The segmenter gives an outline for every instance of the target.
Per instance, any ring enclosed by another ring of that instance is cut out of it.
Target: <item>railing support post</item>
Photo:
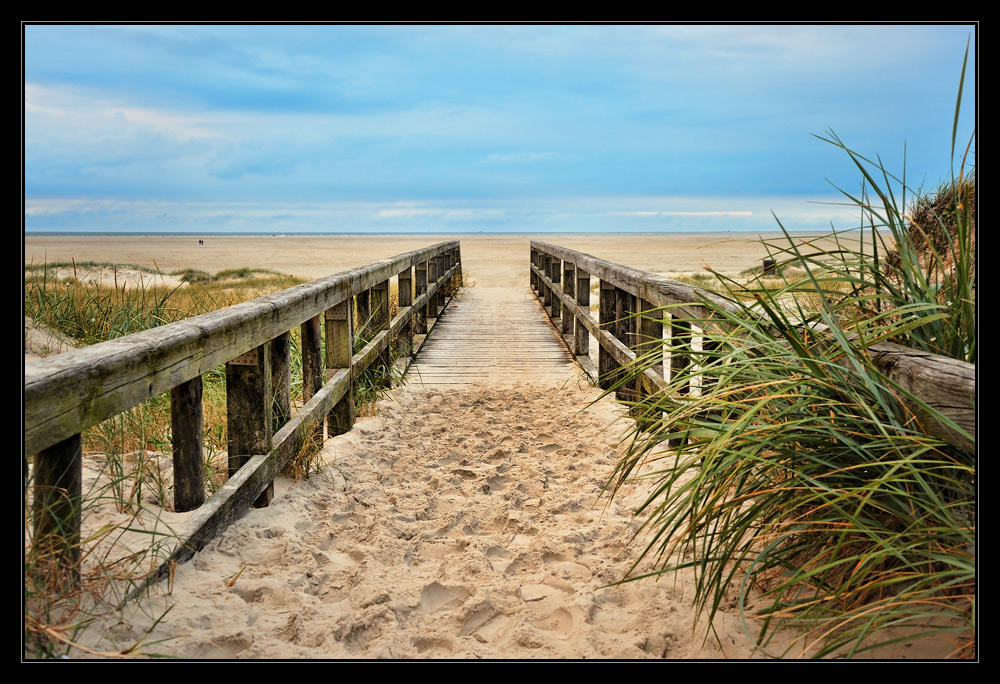
[[[291,416],[290,390],[291,386],[291,358],[290,333],[286,331],[274,338],[271,342],[271,380],[272,402],[272,430],[276,432],[287,423]]]
[[[561,278],[561,260],[557,258],[553,258],[550,262],[550,266],[548,275],[552,283],[551,302],[551,312],[550,317],[554,323],[556,318],[561,318],[561,301],[556,291],[560,284]]]
[[[344,300],[325,312],[326,324],[326,364],[329,371],[345,368],[351,369],[353,353],[353,324],[354,314],[352,306],[353,298],[349,296]],[[327,425],[328,432],[331,436],[345,433],[353,427],[355,415],[354,396],[354,382],[352,377],[343,396],[336,404],[328,416]],[[353,370],[349,374],[353,376]]]
[[[563,261],[563,276],[562,281],[564,294],[572,300],[575,298],[576,279],[575,276],[575,265],[569,261]],[[563,336],[572,335],[574,330],[574,322],[575,318],[565,307],[561,307],[562,312],[560,332]]]
[[[321,316],[317,315],[302,323],[300,327],[303,393],[303,402],[308,402],[323,386],[322,350],[322,329]],[[318,441],[323,442],[325,419],[317,425],[313,435]]]
[[[654,307],[651,303],[642,299],[638,299],[639,311],[637,343],[635,347],[637,358],[646,357],[646,366],[647,372],[652,372],[663,378],[664,371],[663,360],[663,311]],[[647,430],[652,427],[660,415],[653,415],[654,409],[647,406],[636,419],[640,429]],[[644,377],[640,377],[637,387],[639,401],[657,391]]]
[[[445,301],[444,284],[445,286],[444,276],[446,272],[446,256],[440,253],[435,259],[436,263],[436,280],[439,286],[435,296],[438,315],[444,309]]]
[[[541,290],[543,307],[549,310],[545,312],[551,316],[552,295],[550,288],[544,279],[540,279],[539,283]],[[552,257],[546,253],[540,254],[540,271],[546,278],[550,278],[551,263]]]
[[[703,329],[702,340],[702,353],[701,358],[703,359],[702,366],[717,363],[719,360],[719,354],[721,347],[721,343],[716,339],[711,339],[709,331]],[[701,394],[704,395],[712,391],[717,383],[717,376],[701,375]]]
[[[322,330],[321,317],[317,315],[303,322],[300,326],[303,384],[302,390],[304,403],[312,398],[321,388],[323,384],[322,355]]]
[[[671,383],[674,383],[679,374],[685,372],[690,363],[692,327],[690,322],[675,315],[671,315],[670,328],[671,332],[670,343],[670,355]],[[687,395],[690,390],[690,383],[688,382],[676,389],[678,395]]]
[[[634,351],[636,346],[636,296],[622,289],[615,288],[615,315],[616,321],[613,327],[615,336],[623,344]],[[637,401],[637,379],[633,378],[621,384],[616,394],[616,398],[623,403],[630,404]],[[634,406],[630,411],[630,415],[634,415]]]
[[[615,330],[613,326],[615,319],[616,297],[614,285],[601,279],[600,283],[599,306],[599,321],[601,329],[605,329],[614,334]],[[620,365],[611,354],[605,349],[604,345],[599,345],[598,363],[599,375],[599,386],[605,390],[611,389],[617,379],[617,375]]]
[[[371,301],[371,289],[360,292],[356,297],[356,313],[358,325],[358,332],[363,344],[367,344],[373,335],[372,331],[373,325]]]
[[[270,344],[266,343],[226,363],[229,474],[231,478],[252,455],[266,454],[271,450],[273,431],[272,414]],[[266,507],[273,497],[274,486],[272,481],[254,503],[254,507]]]
[[[203,390],[202,377],[198,376],[175,387],[170,390],[172,455],[174,470],[174,511],[181,512],[193,510],[201,506],[205,499],[203,456],[203,406],[202,402]]]
[[[426,261],[415,264],[414,271],[414,281],[415,291],[414,296],[418,299],[427,292],[428,265]],[[428,304],[420,307],[414,312],[413,323],[413,330],[414,334],[427,335],[427,320],[429,309]]]
[[[675,314],[671,314],[670,331],[670,381],[673,386],[680,374],[685,373],[690,361],[692,327],[690,322],[681,318]],[[690,390],[690,379],[682,385],[676,387],[676,393],[681,396],[688,395]],[[683,440],[679,438],[673,438],[668,441],[668,447],[673,448],[681,446]]]
[[[436,257],[432,257],[427,260],[427,268],[426,272],[427,286],[428,292],[433,288],[440,276],[438,269],[438,261]],[[427,299],[426,318],[429,319],[438,317],[439,308],[437,291]]]
[[[537,276],[534,270],[531,266],[537,267],[537,263],[538,251],[531,247],[529,249],[529,283],[531,288],[537,293],[538,289]]]
[[[590,274],[577,267],[576,272],[576,303],[586,314],[590,309]],[[574,341],[574,353],[578,356],[589,356],[590,332],[582,320],[576,318],[574,326],[575,330]]]
[[[79,433],[35,454],[32,480],[34,529],[32,544],[35,567],[38,577],[48,579],[54,577],[61,586],[75,586],[79,584],[80,536],[82,497],[82,441]]]
[[[412,266],[398,273],[398,304],[400,312],[413,305],[413,293]],[[397,346],[399,357],[411,357],[413,348],[414,321],[416,312],[411,311],[403,324],[398,337]]]
[[[372,322],[370,333],[374,336],[387,329],[389,324],[389,281],[386,280],[372,287],[371,292]],[[383,350],[378,353],[377,359],[374,363],[376,379],[376,384],[381,387],[389,387],[391,383],[391,355],[390,348],[391,344],[387,344]]]

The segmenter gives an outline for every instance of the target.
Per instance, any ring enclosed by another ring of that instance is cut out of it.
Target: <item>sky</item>
[[[818,232],[859,225],[839,190],[859,194],[862,177],[845,151],[816,137],[835,135],[857,153],[880,161],[913,188],[934,188],[951,174],[951,141],[963,56],[972,37],[956,145],[964,151],[976,126],[976,27],[972,25],[629,25],[623,26],[25,25],[23,29],[23,155],[24,231],[32,232],[469,233],[774,231],[780,228]]]

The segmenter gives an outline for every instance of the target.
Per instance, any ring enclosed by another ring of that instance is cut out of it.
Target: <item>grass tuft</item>
[[[953,658],[975,656],[976,570],[976,457],[934,437],[908,405],[921,403],[888,378],[871,360],[867,348],[884,340],[976,363],[974,175],[960,167],[953,180],[932,196],[907,203],[908,188],[880,164],[853,152],[832,132],[821,139],[844,150],[862,175],[860,194],[844,192],[863,217],[858,231],[828,235],[826,242],[785,239],[767,243],[783,274],[778,281],[717,276],[718,287],[730,309],[703,298],[709,318],[691,321],[704,332],[684,333],[692,362],[672,375],[666,391],[646,397],[634,407],[641,418],[609,485],[611,495],[642,470],[652,489],[639,513],[647,513],[642,559],[654,561],[653,575],[688,567],[695,573],[697,612],[712,618],[722,607],[736,604],[759,647],[775,656],[852,657],[884,644],[930,636],[954,640]],[[773,635],[783,627],[799,635],[793,649],[771,650]],[[639,360],[619,386],[664,358],[659,348]],[[946,425],[948,420],[924,405],[924,411]]]

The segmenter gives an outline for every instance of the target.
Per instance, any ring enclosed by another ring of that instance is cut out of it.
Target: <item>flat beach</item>
[[[464,266],[473,280],[504,281],[520,277],[527,286],[528,246],[532,238],[574,249],[621,264],[661,274],[688,273],[710,267],[722,273],[734,273],[761,263],[768,253],[757,234],[714,233],[694,234],[439,235],[323,236],[63,236],[26,236],[24,248],[24,263],[84,261],[122,263],[157,268],[165,274],[190,267],[212,273],[229,268],[265,268],[309,278],[317,278],[442,241],[460,239]]]

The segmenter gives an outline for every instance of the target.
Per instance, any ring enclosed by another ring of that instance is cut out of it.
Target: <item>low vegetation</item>
[[[642,472],[652,488],[644,508],[645,559],[655,561],[654,575],[688,567],[696,573],[696,603],[704,616],[735,606],[754,626],[751,635],[768,654],[851,657],[881,645],[929,636],[951,641],[953,658],[975,656],[976,596],[976,457],[932,436],[910,406],[919,401],[889,379],[869,358],[869,346],[887,340],[975,364],[976,358],[975,174],[964,155],[952,179],[935,193],[915,196],[878,162],[861,157],[832,133],[822,138],[846,152],[861,174],[861,192],[843,192],[863,218],[856,232],[832,234],[822,248],[787,237],[768,244],[778,266],[779,280],[717,275],[716,288],[737,314],[706,298],[702,301],[711,314],[689,340],[693,363],[670,378],[668,391],[647,397],[636,406],[648,430],[636,431],[610,485],[611,492]],[[800,636],[793,647],[777,649],[772,637],[786,626]],[[661,349],[639,359],[629,378],[663,358]],[[923,410],[947,425],[949,420],[924,405]],[[689,385],[701,390],[682,395]]]

